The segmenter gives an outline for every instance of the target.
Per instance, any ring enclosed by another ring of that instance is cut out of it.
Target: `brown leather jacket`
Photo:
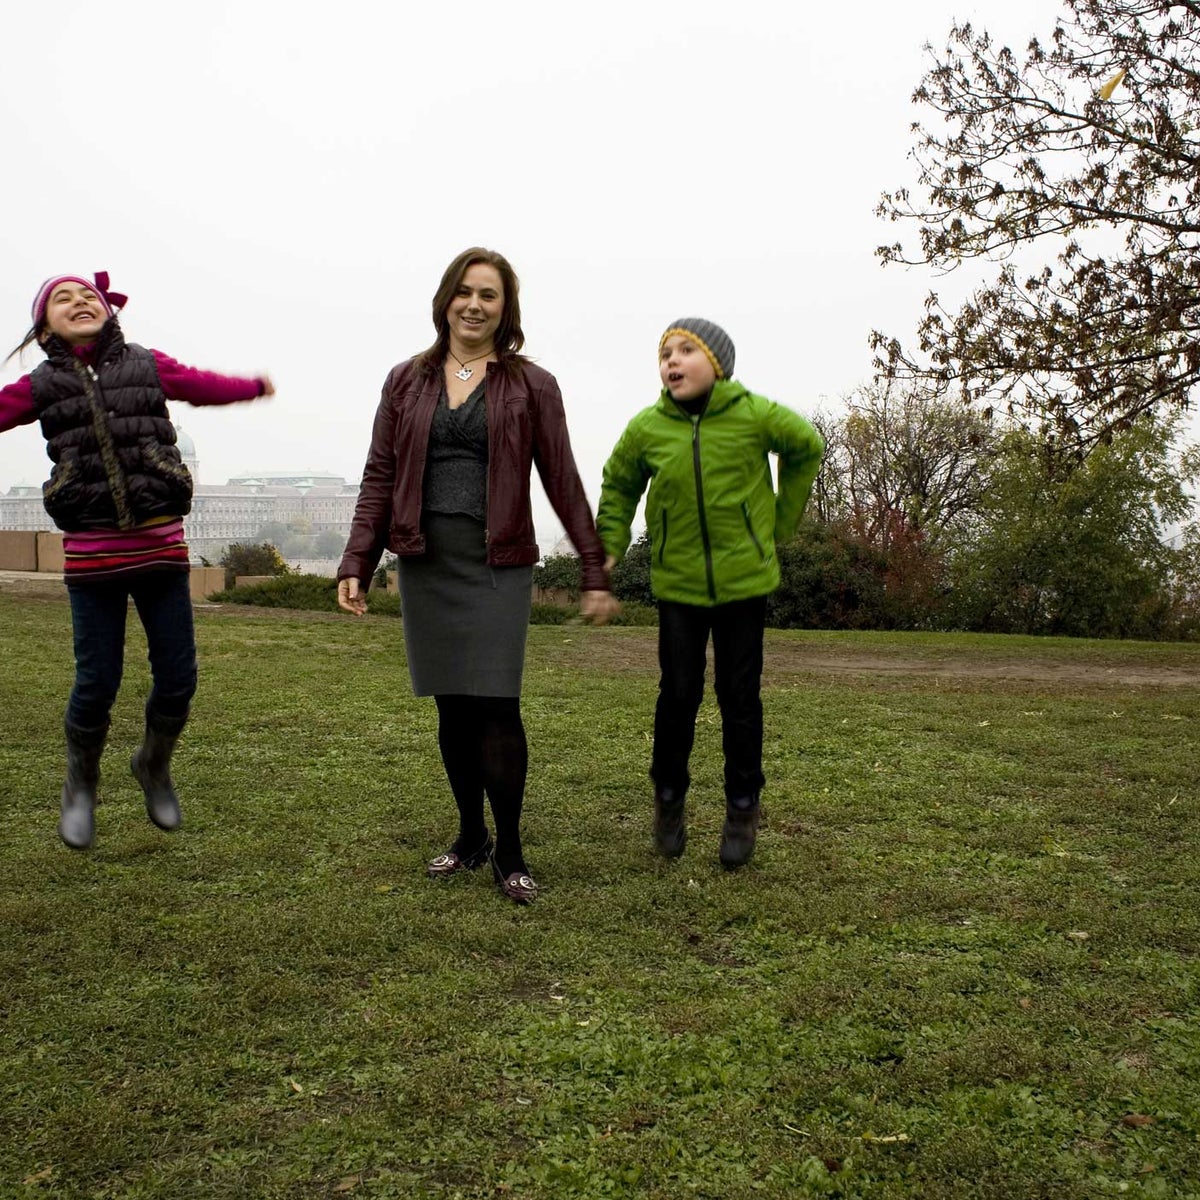
[[[486,390],[488,436],[487,529],[488,562],[495,566],[535,565],[540,556],[534,533],[529,491],[531,466],[535,463],[550,503],[581,558],[583,590],[609,590],[603,550],[570,446],[561,394],[552,374],[526,361],[514,375],[494,362],[487,365]],[[438,375],[422,375],[412,358],[389,372],[377,412],[349,538],[338,572],[338,579],[353,577],[368,587],[385,547],[400,556],[420,555],[426,550],[421,525],[423,483],[429,434],[442,383]]]

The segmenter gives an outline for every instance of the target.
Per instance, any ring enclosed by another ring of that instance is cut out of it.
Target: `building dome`
[[[188,469],[192,476],[194,484],[199,482],[199,466],[195,443],[191,436],[185,432],[181,425],[175,426],[177,448],[184,464]]]

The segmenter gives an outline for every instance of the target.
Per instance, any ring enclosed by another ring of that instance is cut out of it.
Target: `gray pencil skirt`
[[[404,637],[413,691],[418,696],[445,694],[506,697],[520,696],[531,603],[532,567],[490,567],[486,561],[484,523],[463,514],[426,513],[422,524],[426,540],[426,554],[398,559]]]

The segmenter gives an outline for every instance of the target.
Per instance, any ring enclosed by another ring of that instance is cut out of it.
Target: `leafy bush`
[[[384,554],[382,561],[373,576],[373,585],[381,589],[387,587],[387,573],[398,569],[398,559],[396,555],[389,552]]]
[[[580,560],[572,554],[560,554],[545,557],[533,568],[533,581],[536,586],[546,590],[557,589],[565,590],[572,600],[578,600],[581,588],[581,567]]]
[[[260,575],[281,576],[289,573],[289,568],[274,545],[268,542],[258,544],[232,543],[219,560],[219,565],[225,569],[225,586],[232,589],[236,577],[246,575]]]
[[[855,629],[880,628],[885,618],[885,591],[886,557],[842,526],[805,522],[794,540],[777,547],[781,571],[781,586],[768,601],[767,624],[780,628]]]
[[[531,610],[530,625],[561,625],[578,623],[581,619],[578,606],[567,606],[543,604],[533,604]],[[656,626],[658,622],[657,608],[632,602],[623,603],[621,612],[608,623],[615,626]]]
[[[319,611],[339,611],[336,599],[337,581],[328,577],[305,574],[290,574],[262,583],[240,588],[230,588],[216,593],[209,598],[216,602]],[[400,612],[399,595],[372,589],[369,600],[369,611],[375,615],[398,616]]]
[[[656,602],[650,584],[651,545],[648,531],[644,531],[637,541],[630,546],[621,562],[617,564],[612,573],[613,594],[623,602],[633,602],[637,604],[654,606]]]

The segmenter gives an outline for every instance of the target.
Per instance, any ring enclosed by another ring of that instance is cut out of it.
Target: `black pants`
[[[651,775],[657,786],[685,790],[690,780],[688,763],[694,739],[696,718],[703,694],[707,646],[710,633],[713,641],[716,693],[721,712],[726,799],[756,796],[765,782],[762,770],[763,719],[760,695],[766,603],[766,596],[706,607],[659,601],[659,657],[661,672],[659,695],[656,707]]]

